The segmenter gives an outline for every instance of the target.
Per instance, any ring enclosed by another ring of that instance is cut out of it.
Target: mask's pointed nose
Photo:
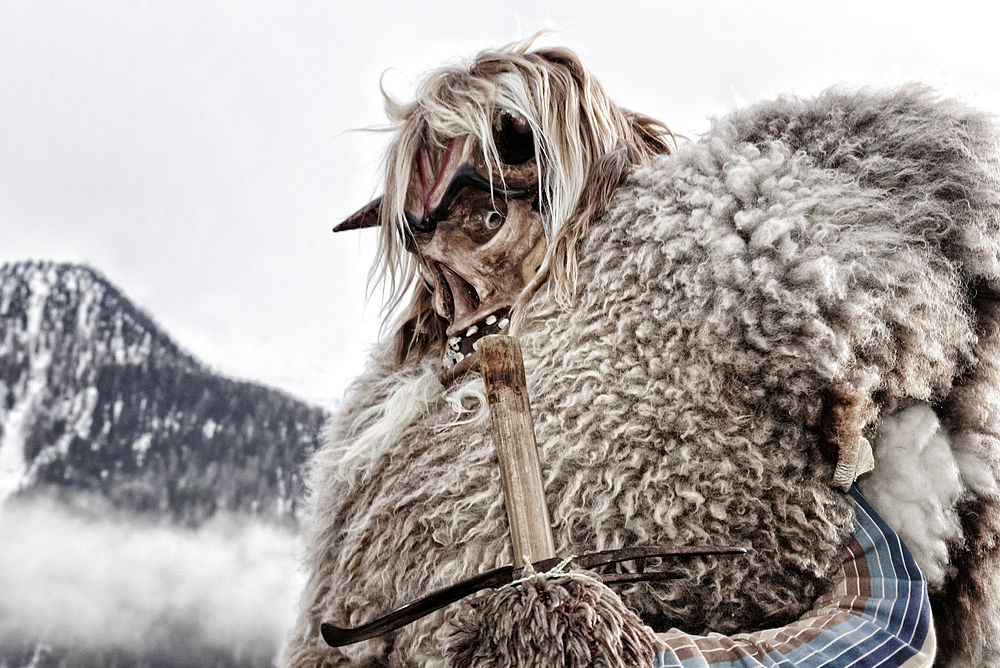
[[[380,213],[383,197],[380,196],[370,202],[361,209],[333,228],[334,233],[353,229],[367,228],[380,226]]]

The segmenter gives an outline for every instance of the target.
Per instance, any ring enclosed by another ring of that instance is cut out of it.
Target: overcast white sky
[[[102,272],[165,328],[178,344],[227,375],[265,382],[330,407],[362,367],[366,348],[376,339],[379,298],[364,307],[366,273],[373,255],[372,232],[332,235],[330,228],[378,193],[378,167],[384,135],[353,131],[384,122],[378,80],[402,96],[423,72],[449,59],[504,44],[548,26],[559,31],[541,43],[568,46],[580,53],[620,104],[659,118],[691,138],[708,129],[709,119],[739,105],[785,93],[812,95],[835,83],[876,84],[923,80],[1000,113],[1000,78],[995,11],[982,2],[951,2],[613,2],[464,2],[140,0],[126,1],[0,0],[0,263],[28,259],[85,262]]]

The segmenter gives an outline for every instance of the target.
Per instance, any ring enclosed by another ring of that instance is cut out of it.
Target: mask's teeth
[[[498,325],[499,329],[504,329],[509,323],[510,322],[508,318],[503,318],[503,319],[499,321]]]
[[[492,325],[496,323],[497,322],[497,318],[495,315],[491,315],[486,318],[485,323],[487,325]]]
[[[467,330],[465,337],[470,337],[474,335],[478,332],[478,327],[474,325]]]

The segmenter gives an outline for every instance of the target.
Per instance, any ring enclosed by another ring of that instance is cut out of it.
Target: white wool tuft
[[[974,452],[963,452],[956,449],[954,456],[961,472],[962,478],[966,486],[978,496],[995,496],[997,492],[997,484],[991,473],[991,468],[988,462]]]
[[[467,382],[460,384],[445,394],[444,400],[455,411],[455,419],[446,427],[487,419],[489,415],[489,407],[484,380],[477,376]]]
[[[933,409],[925,404],[918,404],[883,419],[876,439],[874,453],[876,464],[873,472],[859,480],[858,487],[879,514],[901,537],[929,582],[934,585],[943,584],[948,556],[948,545],[961,537],[961,528],[955,505],[965,490],[960,466],[951,449],[948,436],[943,430]]]
[[[371,474],[371,467],[374,460],[393,446],[407,428],[420,417],[429,413],[437,404],[444,390],[432,370],[423,369],[418,373],[394,386],[382,404],[371,406],[354,417],[346,438],[337,438],[335,432],[337,425],[332,421],[327,427],[327,437],[330,441],[330,447],[317,453],[316,457],[328,459],[339,480],[354,482]]]
[[[336,420],[326,426],[326,437],[331,447],[318,453],[315,457],[327,459],[337,478],[352,485],[372,474],[375,461],[389,450],[416,421],[439,409],[442,402],[454,411],[454,417],[441,425],[442,429],[484,419],[489,413],[484,383],[478,376],[447,391],[438,381],[435,367],[426,366],[417,373],[387,388],[385,402],[371,406],[355,415],[344,437],[338,437]]]

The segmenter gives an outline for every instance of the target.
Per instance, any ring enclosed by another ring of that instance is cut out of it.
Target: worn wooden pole
[[[521,351],[516,337],[491,335],[481,339],[477,345],[480,369],[486,386],[506,503],[514,554],[514,564],[519,567],[556,556],[548,509],[546,503]]]

